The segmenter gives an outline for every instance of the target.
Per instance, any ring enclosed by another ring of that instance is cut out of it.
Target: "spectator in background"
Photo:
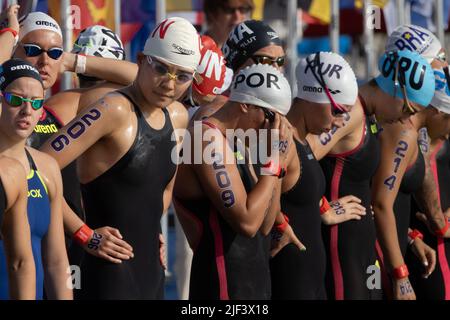
[[[203,9],[206,17],[207,28],[205,34],[211,37],[217,44],[220,49],[227,39],[229,34],[235,26],[244,21],[250,19],[252,13],[254,9],[254,4],[253,0],[205,0]]]

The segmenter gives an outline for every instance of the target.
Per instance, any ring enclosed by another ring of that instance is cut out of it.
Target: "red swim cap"
[[[222,52],[213,39],[205,35],[201,35],[201,41],[202,45],[201,52],[201,59],[193,83],[193,89],[202,96],[215,95],[220,94],[222,88],[224,83],[226,70],[224,58]]]

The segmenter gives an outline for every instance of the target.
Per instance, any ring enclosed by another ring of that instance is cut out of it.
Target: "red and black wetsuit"
[[[195,200],[189,200],[175,199],[176,208],[182,206],[184,210],[175,210],[179,216],[184,211],[188,215],[183,218],[192,220],[198,231],[191,270],[189,299],[240,300],[244,299],[265,300],[270,299],[271,295],[269,262],[270,238],[259,232],[252,238],[239,234],[235,231],[206,197]],[[249,178],[250,174],[247,166],[239,163],[237,166],[246,191],[250,192],[254,184]],[[208,126],[215,128],[213,124],[203,121]]]
[[[371,275],[367,273],[368,267],[376,263],[375,245],[376,239],[376,232],[371,207],[371,179],[377,170],[380,159],[380,145],[375,134],[376,130],[371,130],[377,125],[366,119],[366,125],[359,145],[353,150],[340,154],[329,154],[320,161],[327,183],[327,189],[326,194],[328,199],[333,200],[349,195],[353,195],[361,199],[361,205],[365,207],[367,214],[360,220],[352,220],[333,226],[323,226],[323,235],[328,255],[326,283],[328,298],[337,300],[350,299],[361,299],[365,300],[378,298],[381,294],[381,290],[369,289],[367,285],[367,279]]]
[[[429,232],[427,227],[416,219],[415,214],[418,210],[411,210],[412,227],[420,230],[424,235],[424,241],[436,251],[436,255],[437,261],[435,269],[427,279],[422,278],[424,268],[415,256],[408,253],[407,261],[410,272],[410,279],[418,299],[439,300],[450,300],[450,269],[449,265],[450,259],[450,239],[446,239],[438,238]],[[450,142],[446,139],[436,147],[431,156],[431,169],[437,183],[436,187],[439,192],[440,201],[443,212],[450,207]]]
[[[176,167],[171,158],[171,153],[176,144],[171,138],[174,131],[168,111],[164,108],[165,124],[161,129],[154,129],[147,122],[140,109],[131,98],[117,90],[133,103],[137,121],[137,130],[135,139],[128,152],[110,168],[92,181],[81,185],[84,206],[88,225],[93,229],[104,226],[109,226],[119,229],[123,237],[133,248],[134,257],[119,264],[112,263],[92,255],[86,254],[81,265],[81,289],[75,291],[80,299],[162,299],[164,295],[164,271],[160,263],[159,237],[160,229],[160,221],[163,211],[163,194],[167,186],[175,174]]]
[[[272,299],[315,299],[326,299],[325,284],[326,254],[321,233],[321,221],[319,203],[325,191],[325,177],[319,164],[312,152],[307,142],[303,144],[295,140],[298,155],[301,165],[301,175],[293,188],[282,194],[281,199],[282,212],[289,217],[289,222],[296,235],[306,247],[307,251],[300,251],[298,247],[292,244],[287,245],[271,260],[272,294]]]

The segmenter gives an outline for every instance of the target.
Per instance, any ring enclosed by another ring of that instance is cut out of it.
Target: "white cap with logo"
[[[164,20],[156,26],[149,36],[144,46],[143,54],[155,57],[169,63],[173,64],[177,66],[196,70],[200,60],[200,38],[195,28],[190,22],[183,18],[177,17],[173,17]]]
[[[28,14],[26,18],[24,19],[20,25],[19,38],[20,39],[24,38],[27,34],[33,31],[40,30],[49,30],[59,34],[62,39],[62,34],[61,29],[57,21],[48,15],[42,12],[33,12]]]
[[[392,51],[407,50],[416,52],[426,59],[429,64],[434,59],[435,59],[442,48],[442,46],[438,38],[430,31],[419,26],[413,25],[401,25],[394,29],[387,39],[385,50],[388,51]]]
[[[236,76],[231,86],[231,92],[229,100],[242,103],[246,103],[266,108],[279,113],[285,115],[289,112],[291,105],[291,89],[289,83],[282,73],[270,65],[254,64],[239,71]]]
[[[320,103],[331,103],[326,91],[326,88],[335,102],[340,104],[353,105],[356,101],[358,93],[358,87],[355,75],[351,67],[343,57],[335,53],[329,52],[320,52],[310,55],[303,59],[301,59],[296,68],[297,92],[297,97],[311,102]]]

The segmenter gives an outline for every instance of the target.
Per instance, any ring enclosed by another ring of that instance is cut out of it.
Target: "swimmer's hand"
[[[159,233],[160,254],[160,263],[164,270],[168,269],[167,268],[167,264],[165,244],[165,240],[163,235]]]
[[[321,215],[322,222],[327,225],[333,225],[341,223],[350,220],[361,220],[362,216],[366,215],[366,208],[360,204],[361,200],[353,195],[349,195],[338,199],[338,200],[330,202],[330,209]]]
[[[435,230],[433,230],[427,217],[424,213],[418,212],[416,214],[417,219],[424,223],[432,234],[435,234]],[[450,222],[450,208],[449,208],[444,212],[443,213],[445,218],[449,219]],[[449,227],[444,236],[444,238],[450,238],[450,229]]]
[[[287,245],[291,243],[295,245],[299,248],[300,251],[306,251],[306,247],[302,244],[295,234],[293,230],[289,224],[284,231],[285,232],[281,233],[273,228],[272,232],[271,249],[270,253],[271,257],[273,257],[282,249]]]
[[[394,299],[397,300],[416,300],[416,296],[408,277],[401,279],[394,279],[393,281]]]
[[[87,243],[83,246],[86,251],[91,254],[97,257],[102,258],[116,264],[122,263],[122,260],[128,260],[134,257],[133,248],[126,242],[121,238],[123,238],[118,229],[110,227],[103,227],[94,230],[94,233]]]
[[[411,244],[412,251],[415,255],[420,261],[424,268],[423,278],[428,278],[430,274],[434,271],[436,264],[436,251],[430,247],[420,238],[416,237]]]

